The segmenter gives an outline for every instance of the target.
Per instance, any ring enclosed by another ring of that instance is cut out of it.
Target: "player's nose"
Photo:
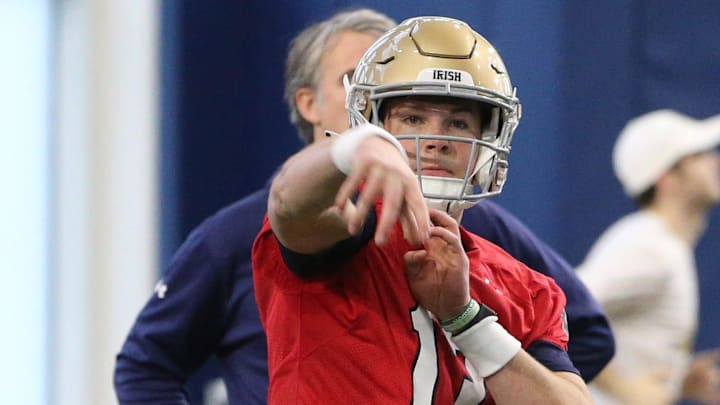
[[[424,151],[429,152],[445,152],[449,151],[451,146],[449,141],[442,135],[438,132],[428,134],[433,136],[433,138],[423,139],[421,144]]]

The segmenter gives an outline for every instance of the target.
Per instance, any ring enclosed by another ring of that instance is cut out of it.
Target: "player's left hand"
[[[470,300],[469,287],[469,260],[462,245],[457,221],[444,212],[434,209],[430,209],[430,218],[433,224],[430,230],[430,238],[426,241],[421,249],[407,252],[405,256],[406,278],[411,291],[420,306],[430,311],[441,320],[449,319],[459,314]]]

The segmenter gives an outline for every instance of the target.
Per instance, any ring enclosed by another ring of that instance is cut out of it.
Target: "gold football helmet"
[[[350,83],[346,83],[347,96],[346,103],[351,127],[367,122],[382,126],[380,114],[382,102],[390,98],[412,96],[433,96],[454,97],[475,100],[488,107],[490,112],[482,121],[483,129],[481,139],[463,140],[472,143],[471,158],[463,179],[421,175],[420,158],[416,159],[418,176],[424,194],[430,205],[452,213],[472,205],[485,197],[500,194],[506,179],[511,138],[521,116],[521,107],[501,57],[491,44],[462,21],[443,17],[417,17],[406,20],[376,41],[360,60]],[[420,145],[425,140],[439,138],[436,134],[399,135],[397,139],[415,139],[417,147],[415,156],[420,156]]]

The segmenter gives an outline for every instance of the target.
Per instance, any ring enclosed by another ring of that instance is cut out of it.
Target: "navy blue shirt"
[[[253,291],[251,267],[251,250],[254,239],[261,227],[267,204],[268,188],[264,188],[220,211],[195,229],[176,253],[161,279],[159,286],[139,315],[117,357],[114,379],[115,390],[121,404],[144,403],[189,404],[185,383],[188,377],[212,355],[219,357],[231,404],[265,404],[267,393],[267,351]],[[462,222],[466,229],[497,244],[530,267],[553,278],[567,295],[567,312],[570,335],[569,355],[585,380],[590,380],[608,363],[614,353],[614,341],[605,315],[569,265],[561,257],[529,231],[517,218],[490,201],[486,201],[465,211]]]

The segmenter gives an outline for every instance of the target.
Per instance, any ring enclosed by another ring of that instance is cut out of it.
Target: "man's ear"
[[[297,90],[295,94],[295,99],[298,111],[304,119],[314,125],[319,125],[320,119],[316,107],[316,93],[314,89],[307,87],[302,87]]]
[[[675,192],[679,184],[682,180],[678,175],[678,171],[673,168],[667,171],[661,175],[655,183],[655,186],[658,191],[663,190],[668,190],[671,192]]]

